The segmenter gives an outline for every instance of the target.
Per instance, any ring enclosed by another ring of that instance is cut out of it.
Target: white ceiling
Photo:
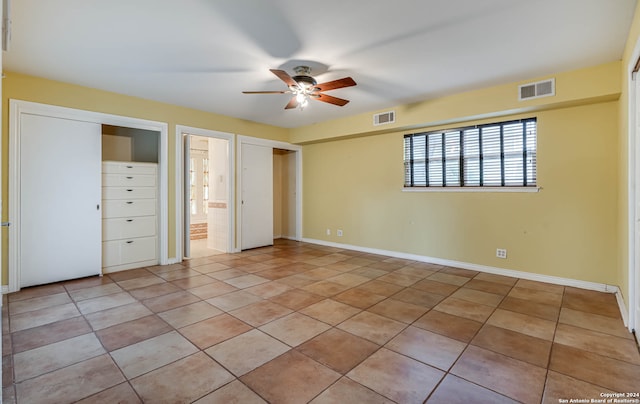
[[[13,0],[11,4],[12,36],[10,51],[4,53],[4,69],[284,127],[295,127],[427,99],[448,94],[595,65],[620,59],[636,3],[632,0],[329,0],[314,2],[295,0],[128,0],[89,1],[83,0]],[[283,69],[293,74],[292,67],[302,64],[310,65],[319,83],[351,75],[359,85],[327,92],[331,95],[352,100],[345,108],[314,101],[304,110],[283,110],[289,95],[244,95],[242,90],[283,90],[287,87],[267,69]]]

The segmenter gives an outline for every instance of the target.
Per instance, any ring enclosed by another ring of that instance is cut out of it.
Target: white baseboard
[[[167,265],[177,264],[182,262],[182,260],[176,257],[172,257],[167,259]]]
[[[628,312],[622,294],[617,286],[554,276],[501,268],[471,263],[413,254],[338,243],[315,239],[303,238],[303,242],[320,245],[369,253],[435,264],[512,277],[529,280],[579,288],[615,294],[617,301],[625,326],[628,327]]]
[[[4,294],[10,293],[9,292],[9,286],[7,285],[2,285],[1,289],[1,293]]]

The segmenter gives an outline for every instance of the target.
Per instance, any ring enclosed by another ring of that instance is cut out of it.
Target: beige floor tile
[[[79,301],[102,296],[122,292],[122,288],[114,282],[110,282],[105,284],[86,288],[77,289],[69,291],[69,294],[74,301]]]
[[[561,402],[560,400],[565,400],[573,398],[580,398],[589,400],[593,399],[598,400],[602,399],[601,393],[611,393],[612,391],[553,371],[549,371],[542,402],[544,404],[555,404]]]
[[[549,369],[591,384],[595,384],[604,388],[619,392],[632,392],[637,391],[640,378],[640,366],[621,361],[561,344],[554,343],[552,349],[550,364]]]
[[[35,298],[49,295],[63,293],[67,291],[62,284],[50,284],[52,285],[47,285],[24,288],[18,292],[12,293],[8,295],[8,302],[14,302],[22,300]]]
[[[117,282],[118,285],[123,289],[127,290],[131,290],[150,286],[167,282],[159,276],[153,275],[149,275],[145,276],[126,280]]]
[[[65,290],[65,293],[61,293],[22,300],[10,303],[8,311],[10,315],[14,315],[38,310],[72,302]]]
[[[76,404],[86,404],[107,403],[130,404],[138,404],[142,402],[129,383],[123,383],[105,390],[99,393],[86,398],[77,402]]]
[[[407,287],[412,285],[423,279],[423,277],[393,272],[382,276],[376,279],[378,280],[395,284],[400,286]]]
[[[404,289],[404,287],[399,285],[387,282],[381,281],[376,279],[368,282],[364,284],[358,286],[358,290],[364,291],[378,295],[388,297]]]
[[[560,312],[559,323],[570,325],[619,337],[629,339],[633,339],[633,336],[624,325],[622,320],[596,314],[566,308],[562,308]]]
[[[70,292],[81,289],[114,283],[108,276],[92,276],[88,277],[74,280],[66,281],[62,284],[67,291]]]
[[[16,385],[17,402],[24,403],[37,404],[71,402],[79,400],[126,381],[123,375],[108,355],[103,355],[43,375]]]
[[[437,334],[415,327],[410,326],[395,337],[385,345],[385,348],[407,356],[437,368],[447,371],[453,364],[465,348],[466,344],[456,340]]]
[[[449,297],[444,300],[434,307],[434,310],[465,318],[476,321],[483,322],[491,315],[495,308],[493,307],[450,297]]]
[[[125,322],[103,329],[96,331],[96,335],[100,340],[104,347],[109,351],[113,351],[139,342],[171,331],[172,327],[170,326],[156,315],[151,315],[141,318]]]
[[[188,325],[222,314],[221,310],[204,301],[200,301],[163,312],[158,314],[162,319],[175,328],[181,328]]]
[[[144,402],[186,403],[191,402],[234,380],[234,376],[209,357],[203,351],[192,355],[160,368],[136,378],[131,381],[132,386],[140,396]]]
[[[455,292],[450,296],[458,299],[465,300],[489,306],[493,307],[497,307],[504,298],[502,295],[498,295],[482,291],[472,289],[467,287],[462,287]]]
[[[428,279],[424,279],[412,285],[411,288],[421,290],[427,292],[444,296],[449,296],[459,288],[459,286],[448,283],[439,282],[432,280]]]
[[[328,297],[336,295],[350,288],[349,286],[344,285],[329,281],[330,280],[321,280],[323,281],[313,282],[312,283],[302,287],[306,291],[323,296]]]
[[[84,300],[76,303],[81,313],[85,315],[96,312],[101,311],[120,306],[122,306],[136,302],[136,300],[129,294],[125,292],[121,292],[113,294]]]
[[[371,313],[365,311],[360,313],[338,325],[338,328],[371,341],[379,345],[383,345],[405,328],[406,324]]]
[[[487,321],[486,323],[493,326],[500,327],[550,341],[553,340],[553,336],[555,331],[556,323],[554,322],[523,314],[501,309],[497,309]]]
[[[351,379],[394,401],[401,403],[414,403],[423,402],[444,376],[444,372],[407,357],[386,349],[382,348],[346,375]]]
[[[541,291],[561,295],[563,294],[565,288],[561,285],[557,285],[543,282],[529,280],[523,279],[518,279],[515,285],[515,287]]]
[[[292,287],[282,283],[275,281],[272,281],[265,283],[245,289],[244,291],[255,295],[265,299],[276,296],[289,290],[292,290]]]
[[[148,308],[139,302],[116,307],[110,309],[89,314],[84,316],[91,325],[94,330],[100,330],[114,325],[133,320],[153,314]]]
[[[261,331],[254,329],[208,348],[205,352],[238,377],[243,375],[257,368],[267,362],[281,355],[290,350],[290,347]]]
[[[19,331],[27,329],[57,322],[63,320],[72,318],[80,315],[80,313],[77,309],[75,304],[71,303],[41,309],[11,316],[11,321],[10,326],[11,332]]]
[[[617,337],[564,324],[558,324],[555,335],[554,343],[566,345],[586,351],[592,352],[603,356],[627,362],[633,364],[640,365],[640,354],[635,341],[629,339]]]
[[[176,308],[200,301],[201,299],[194,295],[188,291],[182,291],[144,300],[143,304],[156,313],[164,312]]]
[[[352,306],[330,299],[326,299],[300,310],[301,313],[334,326],[351,317],[360,312],[361,310]]]
[[[461,276],[453,274],[449,274],[441,272],[436,273],[431,275],[426,278],[427,279],[433,281],[449,284],[457,286],[461,286],[470,281],[468,277]]]
[[[339,374],[302,354],[293,350],[286,353],[245,375],[239,379],[268,402],[284,404],[308,402],[339,378]]]
[[[480,322],[434,310],[431,310],[413,323],[414,326],[434,332],[463,342],[469,342],[483,325]]]
[[[430,404],[462,404],[475,403],[498,404],[516,404],[517,402],[507,397],[462,379],[453,375],[449,374],[444,379],[426,402]]]
[[[338,404],[347,403],[388,404],[392,404],[393,402],[369,389],[345,377],[344,376],[309,403],[314,404]]]
[[[432,308],[445,298],[443,296],[439,295],[412,288],[407,288],[391,296],[391,298],[409,303],[415,304],[427,308]]]
[[[470,345],[465,351],[451,370],[453,374],[524,403],[539,403],[542,397],[547,369],[542,368],[477,347]]]
[[[331,277],[326,280],[347,286],[354,287],[370,281],[370,278],[360,275],[349,273],[340,273],[338,276]]]
[[[368,267],[364,266],[361,266],[351,271],[351,273],[357,275],[364,276],[370,279],[375,279],[388,274],[388,272],[383,270]],[[349,265],[356,265],[354,264],[346,264]]]
[[[500,304],[499,308],[511,311],[529,315],[551,321],[557,321],[560,311],[560,307],[539,303],[507,296]]]
[[[521,299],[544,304],[550,305],[555,307],[559,307],[562,302],[562,294],[555,293],[537,289],[530,289],[519,287],[517,283],[516,286],[512,289],[508,295],[510,297]]]
[[[472,289],[499,295],[504,296],[508,294],[512,287],[511,285],[506,285],[501,283],[482,280],[476,277],[471,280],[464,285],[464,288]]]
[[[201,349],[205,349],[213,345],[221,342],[248,331],[252,328],[245,323],[228,314],[221,314],[221,315],[202,321],[180,329],[180,333]]]
[[[202,398],[193,404],[267,404],[262,398],[252,391],[241,382],[237,380],[235,380]]]
[[[331,327],[327,324],[299,313],[293,313],[273,321],[260,327],[261,330],[293,347],[297,346],[323,332]]]
[[[221,281],[217,281],[212,283],[196,287],[188,290],[189,292],[198,297],[204,300],[218,296],[238,290],[238,289],[228,284]]]
[[[205,275],[196,275],[188,277],[172,281],[170,283],[182,289],[188,290],[196,287],[205,285],[213,283],[217,280],[209,276]]]
[[[37,348],[19,353],[14,355],[13,362],[16,383],[17,382],[30,379],[48,372],[104,354],[105,350],[93,333],[86,334]]]
[[[411,323],[427,312],[429,309],[425,307],[391,298],[383,301],[367,309],[367,311],[389,318],[406,323]]]
[[[245,275],[224,280],[224,282],[233,286],[239,289],[243,289],[258,285],[264,283],[269,282],[270,280],[254,274]]]
[[[187,268],[181,268],[183,269],[172,270],[174,271],[162,272],[163,273],[158,272],[155,274],[162,278],[166,281],[173,281],[182,279],[195,276],[201,275],[201,273]]]
[[[111,352],[111,355],[127,378],[131,379],[138,376],[192,354],[198,351],[196,347],[175,331],[148,339]]]
[[[146,268],[138,268],[140,269],[135,269],[117,272],[111,273],[110,272],[107,276],[114,281],[117,282],[151,275],[154,273]],[[164,269],[168,266],[158,266],[158,268]]]
[[[158,284],[138,289],[131,290],[129,293],[134,297],[139,300],[143,300],[168,294],[180,291],[180,288],[170,283],[165,283]]]
[[[510,330],[489,325],[485,325],[478,333],[471,343],[474,345],[541,367],[546,368],[548,363],[552,343],[550,341],[534,337]]]
[[[229,313],[235,317],[255,327],[258,327],[279,318],[291,313],[292,310],[272,302],[265,300],[248,305],[239,309],[234,310]]]
[[[620,318],[620,312],[616,300],[615,295],[611,293],[606,293],[580,289],[570,287],[566,287],[562,303],[563,307],[618,319]]]
[[[13,337],[11,344],[12,349],[14,353],[18,353],[85,334],[90,333],[92,329],[83,317],[79,316],[57,322],[16,332],[10,335],[6,333],[3,335]],[[3,351],[5,347],[5,343],[3,341]]]
[[[332,297],[332,299],[349,305],[357,308],[364,309],[368,308],[385,299],[385,296],[379,295],[357,288],[352,288],[336,295]]]
[[[360,363],[375,351],[379,349],[378,345],[347,332],[332,328],[299,346],[297,350],[337,372],[344,374]]]
[[[293,310],[299,310],[310,305],[318,302],[324,299],[324,296],[301,290],[290,290],[271,298],[268,300]]]
[[[206,300],[210,304],[226,312],[234,310],[262,300],[261,298],[245,290],[239,290],[234,292],[229,293]]]
[[[473,279],[485,281],[498,283],[510,286],[513,286],[520,279],[501,275],[492,274],[488,273],[480,273],[473,278]]]

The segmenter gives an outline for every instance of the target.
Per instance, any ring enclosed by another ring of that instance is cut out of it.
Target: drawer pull
[[[135,241],[130,240],[130,241],[125,242],[128,244],[134,243],[133,242]]]
[[[126,204],[132,204],[135,202],[131,201],[127,201]]]
[[[133,177],[131,176],[127,176],[126,179],[133,179]]]
[[[134,190],[132,189],[127,189],[126,191],[128,192],[132,192]]]
[[[129,165],[125,167],[128,168],[129,168],[129,169],[134,167]]]
[[[127,219],[126,222],[133,222],[133,219]]]

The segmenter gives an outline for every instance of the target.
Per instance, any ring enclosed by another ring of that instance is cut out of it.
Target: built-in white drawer
[[[109,219],[103,219],[102,234],[103,241],[117,240],[127,238],[156,236],[156,216],[142,216],[140,217],[119,218]]]
[[[114,174],[102,173],[102,187],[109,187],[113,186],[118,187],[156,187],[156,175],[132,174]]]
[[[133,199],[131,200],[103,200],[103,213],[102,215],[103,219],[139,216],[151,216],[156,214],[156,199]]]
[[[103,242],[103,258],[102,263],[103,267],[107,267],[157,259],[157,241],[156,237],[145,237],[141,238],[135,238]]]
[[[102,199],[147,199],[156,198],[156,188],[152,187],[102,187]]]
[[[106,161],[102,163],[102,171],[105,173],[137,174],[142,174],[155,175],[157,170],[157,165],[156,163],[124,162]]]

